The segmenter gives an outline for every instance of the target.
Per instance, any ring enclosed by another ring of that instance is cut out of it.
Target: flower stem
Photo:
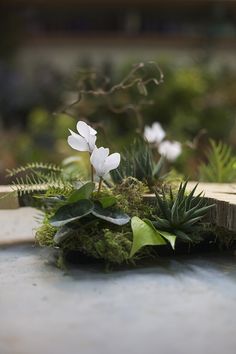
[[[94,171],[92,163],[91,166],[91,181],[94,182]]]
[[[100,193],[103,181],[102,177],[100,177],[98,189],[98,193]]]
[[[90,161],[91,171],[91,181],[94,182],[94,169],[92,164]],[[89,161],[91,157],[91,154],[89,151]]]

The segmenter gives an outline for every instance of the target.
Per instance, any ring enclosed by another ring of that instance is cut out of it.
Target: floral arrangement
[[[84,121],[78,121],[76,134],[72,129],[68,138],[68,144],[72,149],[87,154],[90,166],[90,179],[85,179],[77,173],[70,173],[64,168],[58,166],[41,164],[30,164],[24,167],[11,171],[10,175],[15,177],[14,189],[21,195],[31,195],[30,204],[44,211],[44,217],[41,225],[36,232],[36,239],[40,246],[59,248],[64,256],[74,253],[80,256],[103,260],[108,264],[134,263],[143,258],[150,258],[162,254],[166,249],[170,254],[180,247],[188,248],[204,241],[210,235],[206,230],[207,223],[204,219],[208,211],[214,205],[208,205],[202,194],[194,195],[196,187],[188,194],[186,190],[187,182],[175,183],[169,183],[167,178],[161,174],[162,167],[166,158],[172,161],[181,153],[181,145],[177,142],[172,143],[164,139],[165,133],[160,124],[156,123],[151,127],[145,127],[143,137],[139,136],[129,149],[122,153],[115,152],[110,154],[109,148],[97,147],[97,131]],[[160,155],[159,159],[155,161],[152,149],[158,149]]]
[[[167,135],[160,123],[155,121],[151,126],[142,126],[139,104],[128,104],[118,108],[113,105],[113,94],[137,89],[141,96],[146,96],[148,83],[157,86],[162,82],[163,76],[158,66],[151,62],[146,65],[142,63],[135,66],[121,82],[109,88],[101,86],[91,90],[85,79],[82,79],[77,100],[68,106],[72,110],[86,98],[102,98],[111,109],[119,112],[132,108],[139,122],[137,136],[123,151],[110,153],[109,148],[97,145],[97,135],[102,126],[98,124],[92,126],[80,119],[76,126],[77,132],[69,128],[68,145],[79,155],[62,162],[61,166],[42,163],[33,163],[8,171],[12,181],[13,190],[24,200],[24,204],[31,205],[43,211],[43,220],[36,232],[36,241],[40,246],[59,249],[64,257],[72,254],[78,257],[101,260],[108,264],[134,264],[143,258],[147,259],[177,252],[187,252],[202,245],[214,243],[219,239],[221,243],[228,244],[230,237],[218,238],[218,230],[207,222],[207,214],[215,205],[209,205],[202,193],[196,195],[196,187],[189,191],[186,183],[171,167],[173,162],[181,155],[184,146],[178,141],[168,140]],[[214,156],[218,170],[213,163],[208,166],[202,165],[202,176],[205,177],[222,175],[222,170],[227,175],[235,161],[224,145],[218,147],[214,145],[209,155],[210,160]],[[159,80],[155,71],[160,75]],[[83,164],[81,157],[83,153]]]

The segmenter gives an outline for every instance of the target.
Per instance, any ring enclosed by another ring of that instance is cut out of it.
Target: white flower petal
[[[181,144],[179,142],[175,141],[173,142],[169,141],[165,140],[167,141],[163,141],[159,146],[158,150],[160,154],[166,157],[169,161],[173,161],[181,154],[182,150]]]
[[[104,167],[105,161],[109,154],[109,150],[110,149],[101,147],[99,148],[95,147],[91,155],[90,160],[91,163],[96,171],[97,175],[101,178],[104,174]]]
[[[89,125],[89,130],[91,135],[96,135],[97,133],[97,131],[90,126]]]
[[[88,143],[87,143],[85,139],[77,134],[74,133],[68,137],[68,144],[74,149],[80,151],[88,151],[89,149]]]
[[[81,136],[70,129],[69,130],[71,134],[71,135],[76,136],[74,137]]]
[[[97,137],[95,136],[97,135],[90,135],[87,142],[89,147],[89,152],[92,153],[95,148],[96,145],[95,145]]]
[[[77,126],[76,125],[77,130],[82,137],[83,137],[87,140],[90,134],[89,126],[84,122],[82,121],[78,121]]]
[[[121,158],[119,153],[114,153],[112,154],[106,158],[104,165],[104,175],[110,172],[110,171],[115,169],[119,166],[120,162],[120,158]]]
[[[159,144],[164,138],[166,134],[162,127],[160,123],[156,122],[154,122],[151,127],[149,126],[145,126],[144,132],[144,136],[146,140],[150,143],[154,143]]]
[[[146,140],[150,143],[154,143],[155,141],[155,135],[151,128],[152,127],[146,126],[144,130],[144,136]]]

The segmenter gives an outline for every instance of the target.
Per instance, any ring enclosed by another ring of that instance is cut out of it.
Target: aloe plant
[[[202,192],[195,196],[197,184],[189,194],[186,193],[187,182],[180,184],[179,189],[175,195],[171,187],[167,193],[163,187],[161,195],[157,190],[155,191],[157,207],[157,215],[155,221],[152,222],[156,228],[161,230],[165,230],[174,234],[178,237],[185,241],[198,241],[199,239],[198,232],[200,223],[206,214],[214,205],[208,205],[207,201],[203,198],[203,194]]]
[[[120,165],[116,170],[111,171],[112,180],[116,183],[120,183],[126,178],[130,176],[148,184],[149,185],[153,185],[155,180],[160,177],[163,164],[165,158],[160,158],[157,164],[154,160],[152,152],[149,144],[140,137],[137,137],[131,145],[124,152],[121,156],[121,160]]]

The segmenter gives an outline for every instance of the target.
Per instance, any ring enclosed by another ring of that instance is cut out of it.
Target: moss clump
[[[102,259],[106,261],[106,262],[120,264],[128,261],[130,252],[132,245],[132,235],[131,231],[123,230],[115,231],[117,230],[103,229],[99,229],[92,235],[89,229],[85,227],[83,228],[78,228],[69,238],[62,242],[60,246],[62,250],[66,253],[70,251],[77,251],[87,256],[92,257],[98,259]]]
[[[114,225],[109,230],[107,227],[107,223],[102,221],[96,220],[91,223],[85,224],[81,222],[73,226],[74,232],[70,234],[70,236],[59,244],[55,245],[53,238],[57,231],[57,228],[53,227],[45,220],[43,225],[36,231],[36,240],[40,246],[53,247],[58,245],[64,254],[65,254],[71,251],[76,251],[89,257],[92,257],[98,259],[102,259],[106,262],[120,264],[125,262],[129,262],[129,257],[132,245],[132,233],[130,227],[128,226],[122,228]]]
[[[44,221],[43,225],[37,229],[36,234],[36,240],[40,246],[52,247],[54,244],[53,238],[57,230],[56,228],[52,226],[46,221]]]
[[[225,228],[217,226],[216,226],[212,228],[212,232],[216,235],[216,242],[218,242],[220,248],[230,248],[236,241],[236,233],[232,231],[226,230]]]
[[[131,263],[130,257],[130,253],[132,246],[132,232],[130,224],[122,226],[118,226],[99,219],[87,217],[69,225],[69,228],[72,230],[66,239],[62,240],[59,244],[55,244],[54,239],[57,229],[49,224],[49,219],[51,215],[51,210],[45,211],[45,218],[42,226],[37,230],[36,239],[40,246],[52,247],[56,246],[60,248],[65,255],[71,251],[77,251],[81,254],[97,259],[101,259],[108,263],[118,264],[127,263]],[[122,183],[118,185],[111,191],[111,195],[115,196],[117,200],[116,206],[126,213],[131,217],[138,214],[141,218],[151,218],[154,208],[149,204],[145,204],[143,200],[143,195],[147,192],[147,188],[145,184],[132,177],[127,177]]]
[[[133,177],[129,177],[125,179],[121,184],[115,186],[113,190],[114,194],[118,200],[117,206],[125,212],[131,217],[137,215],[141,218],[151,218],[154,210],[154,207],[149,204],[144,203],[143,195],[148,192],[148,187],[142,182]]]

